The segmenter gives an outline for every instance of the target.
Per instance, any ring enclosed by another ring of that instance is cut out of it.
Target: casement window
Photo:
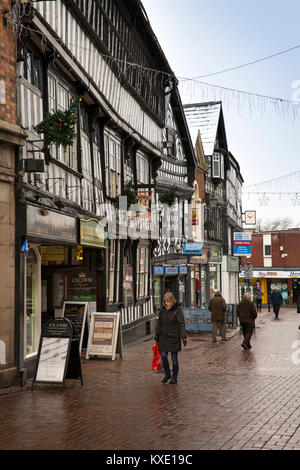
[[[64,111],[68,109],[71,101],[72,95],[70,91],[67,86],[59,81],[54,75],[48,74],[48,104],[50,113],[54,113],[58,110]],[[56,159],[62,162],[69,167],[77,171],[76,142],[76,135],[75,135],[72,146],[65,151],[62,146],[56,147],[55,144],[52,144],[51,149],[51,156]]]
[[[136,280],[137,290],[137,298],[141,298],[145,297],[149,295],[149,285],[148,287],[149,281],[149,247],[139,247],[137,250],[137,261],[136,266],[137,276]]]
[[[164,146],[167,150],[167,155],[172,157],[176,158],[176,133],[175,131],[168,128],[166,128],[166,141],[164,144]]]
[[[106,177],[106,181],[108,193],[109,197],[116,197],[121,191],[121,142],[117,139],[108,133],[105,133],[105,155]]]
[[[271,245],[264,245],[264,256],[271,256],[272,254],[271,249]]]
[[[140,184],[148,184],[149,182],[149,176],[148,161],[146,157],[140,154],[137,154],[137,160],[136,158],[137,166],[137,183]]]
[[[115,240],[111,240],[109,250],[109,303],[117,303],[119,300],[119,282],[120,278],[119,274],[120,268],[119,245],[119,241]]]
[[[212,178],[224,179],[224,159],[223,155],[215,152],[212,158]]]
[[[43,90],[43,69],[42,60],[34,53],[28,49],[24,45],[21,52],[24,60],[20,64],[20,75],[24,78],[30,83],[41,91]]]

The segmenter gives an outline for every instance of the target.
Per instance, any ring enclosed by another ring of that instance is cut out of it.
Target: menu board
[[[42,340],[37,372],[35,381],[39,382],[56,383],[63,383],[65,378],[66,369],[69,349],[70,342],[70,338],[65,338],[43,337]]]
[[[117,352],[119,352],[120,356],[122,356],[121,336],[120,319],[120,313],[95,312],[91,314],[91,319],[89,337],[86,356],[86,359],[89,359],[89,356],[98,356],[111,357],[113,361]],[[118,351],[117,350],[117,343],[119,347]]]
[[[87,313],[88,307],[88,302],[79,302],[65,301],[63,305],[63,317],[68,319],[76,326],[77,334],[80,339],[79,346],[79,350],[81,354],[82,345],[85,329],[87,327],[86,320]]]

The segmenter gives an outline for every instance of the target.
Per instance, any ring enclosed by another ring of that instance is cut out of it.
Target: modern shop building
[[[240,275],[240,289],[241,293],[248,292],[253,296],[256,285],[259,284],[264,294],[262,300],[263,305],[270,305],[270,296],[276,286],[281,293],[286,305],[295,305],[300,294],[300,229],[289,229],[289,230],[260,233],[252,233],[252,252],[251,257],[243,258],[243,263],[250,263],[253,267],[253,277],[246,279],[243,271]]]

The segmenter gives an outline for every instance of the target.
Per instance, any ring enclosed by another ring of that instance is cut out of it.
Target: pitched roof
[[[191,127],[196,127],[199,129],[205,155],[209,156],[213,155],[214,149],[218,128],[221,112],[221,102],[209,102],[207,103],[202,103],[187,105],[184,106],[185,113],[187,118],[188,125]]]
[[[203,147],[201,137],[199,129],[198,132],[195,144],[195,151],[196,157],[201,169],[205,172],[207,172],[208,169]]]

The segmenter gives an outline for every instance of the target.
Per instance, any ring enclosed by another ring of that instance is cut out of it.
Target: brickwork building
[[[284,231],[278,231],[252,234],[252,253],[251,257],[243,258],[243,263],[251,263],[253,266],[253,279],[241,279],[241,290],[249,290],[252,295],[257,282],[259,283],[264,293],[263,300],[263,304],[269,304],[270,295],[276,286],[282,294],[285,304],[295,304],[300,293],[300,229],[291,229]]]
[[[14,190],[15,168],[15,150],[17,146],[23,145],[24,136],[17,122],[16,93],[16,74],[15,43],[13,33],[9,22],[10,0],[2,0],[0,7],[0,126],[0,257],[1,261],[0,272],[0,295],[1,299],[0,312],[0,386],[8,386],[15,381],[17,374],[15,366],[15,330],[14,326],[15,304],[14,300],[15,292],[15,212]]]

